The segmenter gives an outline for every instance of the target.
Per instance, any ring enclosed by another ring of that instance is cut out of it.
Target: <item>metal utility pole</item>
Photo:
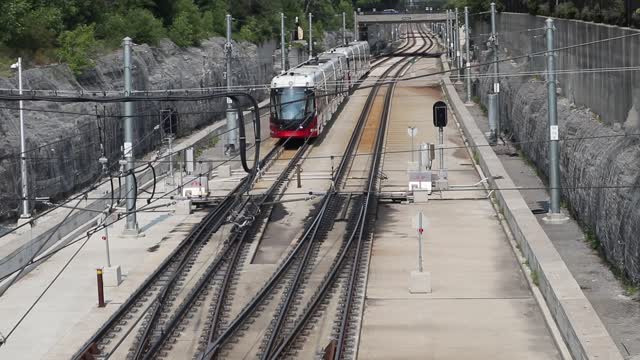
[[[450,43],[451,45],[450,36],[450,23],[449,25],[450,19],[450,15],[449,10],[446,10],[446,27],[445,38],[449,63],[451,62],[451,58]]]
[[[22,200],[22,213],[20,216],[21,219],[27,219],[31,218],[30,209],[30,205],[28,197],[28,175],[26,153],[26,141],[24,121],[24,109],[23,100],[19,100],[20,139],[21,163],[21,174]],[[12,65],[11,68],[18,70],[19,95],[23,95],[22,66],[22,58],[19,56],[17,63]]]
[[[124,155],[126,163],[125,167],[126,173],[126,179],[125,183],[126,191],[127,216],[126,221],[125,233],[132,235],[137,235],[139,231],[136,214],[136,200],[137,190],[135,186],[134,174],[133,149],[133,102],[124,102]],[[124,87],[126,97],[131,96],[132,90],[132,64],[131,57],[132,39],[128,37],[123,39],[124,53]]]
[[[308,17],[309,27],[309,59],[310,61],[313,57],[313,39],[312,34],[313,30],[312,21],[313,16],[312,13],[309,13]]]
[[[466,86],[466,102],[471,104],[471,84],[470,61],[470,42],[469,19],[469,14],[468,7],[465,6],[465,45],[466,61],[465,72],[466,76],[465,80]]]
[[[453,67],[457,68],[457,33],[455,28],[456,26],[456,20],[455,18],[456,14],[452,9],[451,14],[451,39],[452,43],[451,45],[452,51]]]
[[[111,263],[110,252],[109,241],[108,228],[110,224],[109,223],[109,216],[110,210],[111,209],[107,208],[104,213],[103,223],[104,225],[104,232],[103,239],[105,242],[106,251],[107,267],[111,269]]]
[[[359,41],[359,30],[357,18],[357,13],[358,12],[354,11],[354,41]]]
[[[497,99],[498,109],[499,109],[500,100],[499,95],[500,91],[499,76],[499,56],[498,51],[499,51],[497,35],[496,28],[496,5],[492,1],[491,6],[491,34],[495,65],[494,63],[493,93],[498,94]],[[500,114],[498,110],[496,114],[497,128],[497,137],[501,136]]]
[[[549,170],[550,178],[549,177],[551,200],[550,205],[550,213],[551,217],[560,215],[560,176],[559,153],[559,132],[557,114],[556,79],[555,68],[554,37],[554,21],[550,18],[546,20],[547,60],[547,75],[548,97],[548,116],[550,132],[549,155],[549,160],[550,168]]]
[[[462,57],[460,33],[459,18],[459,12],[457,7],[455,10],[455,45],[456,49],[457,69],[458,67],[457,76],[457,82],[460,82],[461,78],[460,73],[461,75],[462,69]]]
[[[344,11],[342,14],[342,31],[343,41],[344,45],[347,45],[348,43],[346,36],[346,14]]]
[[[454,58],[453,45],[453,36],[452,15],[452,11],[450,10],[449,9],[447,19],[448,17],[448,39],[449,59],[450,65],[451,67],[454,63],[453,62]]]
[[[237,143],[236,114],[233,108],[233,104],[230,98],[227,98],[226,128],[227,132],[227,143],[225,147],[225,154],[228,156],[234,156],[238,150]],[[232,16],[229,14],[226,15],[226,41],[225,45],[226,65],[226,74],[225,72],[227,87],[227,91],[231,91],[232,85],[232,49],[233,51],[232,43]]]
[[[284,13],[281,13],[281,70],[283,73],[287,71],[286,64],[286,52],[285,31],[285,17]]]

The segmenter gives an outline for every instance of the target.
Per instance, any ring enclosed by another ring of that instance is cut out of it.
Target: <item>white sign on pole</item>
[[[558,125],[551,125],[550,128],[550,140],[554,141],[555,140],[559,140],[559,129]]]
[[[409,127],[407,128],[408,132],[408,135],[411,137],[415,137],[417,135],[418,131],[416,127]]]
[[[124,142],[124,156],[127,157],[131,157],[133,156],[132,151],[132,143],[130,142]]]

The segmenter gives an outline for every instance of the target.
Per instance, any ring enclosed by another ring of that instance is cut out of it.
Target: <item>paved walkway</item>
[[[495,211],[483,190],[451,191],[434,193],[426,204],[381,204],[372,250],[358,357],[364,359],[559,359],[560,355],[539,307]],[[408,149],[410,141],[407,135],[407,126],[418,127],[417,145],[421,142],[436,143],[436,134],[431,117],[432,104],[442,97],[439,87],[427,88],[425,80],[399,84],[394,98],[391,124],[388,132],[383,170],[389,179],[383,182],[383,191],[397,191],[407,187],[406,169],[411,154],[400,151]],[[466,149],[458,147],[464,144],[451,118],[445,133],[445,146],[456,148],[445,151],[451,185],[470,185],[478,182],[480,178]],[[432,275],[432,294],[411,294],[408,290],[410,272],[417,269],[417,232],[412,228],[411,219],[420,210],[427,218],[424,240],[424,268]],[[421,59],[407,76],[436,71],[437,59]]]
[[[628,358],[635,356],[640,357],[640,294],[629,294],[608,267],[599,256],[597,252],[589,247],[584,234],[578,223],[573,219],[565,224],[548,224],[542,221],[546,211],[542,211],[536,218],[551,241],[590,302],[623,355]],[[549,198],[548,192],[544,190],[546,186],[538,176],[536,170],[528,164],[522,156],[512,156],[516,149],[511,146],[509,148],[497,147],[496,152],[504,167],[517,186],[531,189],[520,193],[532,210],[545,209]],[[481,130],[487,132],[489,127],[487,118],[477,104],[468,108]],[[462,95],[462,88],[458,86],[458,93]],[[568,212],[563,210],[566,214],[570,216]]]

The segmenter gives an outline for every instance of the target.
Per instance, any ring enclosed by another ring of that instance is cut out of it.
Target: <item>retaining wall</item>
[[[578,73],[560,76],[561,96],[558,101],[558,119],[560,131],[560,159],[562,192],[563,200],[590,235],[592,243],[597,246],[612,266],[635,283],[640,284],[640,163],[640,130],[638,126],[638,110],[640,106],[640,85],[637,71],[631,72],[616,72]],[[541,68],[544,57],[500,63],[501,78],[500,117],[504,128],[511,133],[525,155],[535,164],[543,177],[548,177],[548,113],[546,84],[542,76],[521,76],[523,72]],[[558,70],[573,70],[592,68],[613,68],[632,65],[640,66],[640,37],[593,47],[586,46],[566,52],[558,51]],[[523,29],[541,27],[544,18],[518,14],[502,14],[499,18],[502,51],[506,49],[506,56],[539,50],[542,46],[528,33],[516,32]],[[559,47],[615,36],[636,31],[569,20],[557,20]],[[487,104],[486,95],[491,88],[491,78],[481,76],[478,94],[483,104]],[[480,52],[479,62],[484,62],[492,58],[489,51]],[[479,68],[481,75],[492,72],[492,66]],[[477,32],[486,31],[481,26]]]
[[[450,79],[446,77],[443,84],[443,90],[469,144],[477,156],[479,164],[491,188],[496,189],[495,194],[496,200],[514,237],[533,272],[537,272],[539,288],[565,342],[574,359],[592,359],[623,360],[622,356],[596,313],[528,206],[518,191],[503,191],[499,189],[514,189],[515,185],[492,148],[490,146],[456,91]],[[448,68],[445,57],[442,56],[444,67]]]

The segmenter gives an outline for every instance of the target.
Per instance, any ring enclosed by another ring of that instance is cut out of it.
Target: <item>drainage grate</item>
[[[547,201],[539,201],[537,202],[538,208],[532,208],[531,210],[534,215],[545,214],[547,214],[549,211],[549,202]]]

